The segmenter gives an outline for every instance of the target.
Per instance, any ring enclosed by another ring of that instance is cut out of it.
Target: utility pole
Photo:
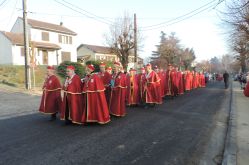
[[[23,27],[24,43],[24,47],[25,63],[25,87],[27,90],[31,89],[30,73],[29,58],[29,38],[27,26],[27,7],[26,2],[27,4],[26,0],[23,0]]]
[[[137,26],[136,13],[134,15],[134,59],[135,69],[137,66]]]

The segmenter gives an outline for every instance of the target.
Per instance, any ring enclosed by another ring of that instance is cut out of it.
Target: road
[[[217,116],[222,107],[229,98],[229,90],[223,90],[223,83],[210,83],[207,88],[197,89],[171,100],[167,99],[163,104],[154,108],[147,109],[139,108],[128,108],[128,115],[123,118],[116,118],[112,117],[111,123],[104,125],[92,124],[85,126],[72,125],[66,126],[60,121],[50,122],[48,116],[38,113],[37,109],[39,105],[40,97],[19,93],[8,92],[0,90],[0,130],[1,134],[0,139],[0,164],[12,165],[62,165],[66,164],[97,165],[138,164],[149,165],[200,164],[200,160],[208,147],[211,135],[214,131],[214,125],[217,121]]]

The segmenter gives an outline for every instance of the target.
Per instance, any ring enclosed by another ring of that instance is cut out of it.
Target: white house
[[[58,25],[50,23],[29,19],[28,20],[28,31],[30,43],[30,49],[34,57],[36,65],[57,65],[64,61],[72,61],[77,62],[77,55],[75,43],[75,38],[77,34],[71,30],[63,26],[62,24]],[[23,19],[20,17],[18,17],[15,23],[10,32],[0,32],[0,64],[24,65],[24,49],[23,45],[24,41],[23,36]]]
[[[78,61],[85,62],[90,60],[97,61],[119,61],[119,59],[118,57],[110,47],[99,46],[95,45],[81,44],[77,49],[77,53]],[[134,56],[130,56],[129,59],[128,68],[134,68],[135,65],[134,60]],[[143,66],[143,59],[139,57],[138,58],[138,66],[139,68]]]

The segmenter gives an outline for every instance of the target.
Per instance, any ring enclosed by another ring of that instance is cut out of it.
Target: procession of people
[[[52,121],[56,120],[56,115],[59,114],[59,118],[65,121],[65,125],[72,124],[81,124],[94,123],[105,124],[111,122],[111,117],[110,116],[123,117],[127,115],[126,107],[141,106],[145,108],[153,107],[159,104],[162,104],[164,99],[168,98],[172,99],[189,91],[198,88],[202,88],[206,86],[206,83],[204,73],[200,72],[186,70],[182,71],[176,66],[170,64],[167,66],[167,70],[148,64],[137,71],[136,69],[132,68],[126,74],[123,70],[122,64],[119,62],[113,62],[113,68],[107,67],[105,63],[101,62],[99,66],[100,72],[96,73],[94,65],[87,65],[85,69],[86,75],[82,78],[75,73],[75,67],[71,65],[67,66],[66,71],[66,78],[64,83],[62,86],[55,74],[55,69],[52,65],[47,67],[47,72],[43,87],[43,93],[40,106],[39,111],[45,114],[49,114],[51,116],[50,120]]]

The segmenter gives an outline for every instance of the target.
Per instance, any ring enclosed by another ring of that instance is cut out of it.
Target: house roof
[[[1,31],[2,34],[7,37],[7,38],[12,44],[19,45],[23,45],[24,41],[23,42],[24,38],[23,40],[23,34],[19,33],[15,33],[9,32]]]
[[[115,54],[112,48],[108,47],[94,45],[82,44],[77,48],[77,50],[81,48],[81,47],[85,47],[89,49],[95,53],[108,54]]]
[[[77,33],[76,33],[71,30],[67,28],[62,25],[59,25],[46,22],[45,22],[31,19],[27,19],[28,24],[32,27],[32,28],[45,30],[50,31],[62,33],[72,35],[77,35]],[[24,19],[20,17],[18,17],[21,19]]]
[[[39,42],[32,41],[31,43],[35,44],[34,45],[34,47],[39,48],[53,49],[58,50],[62,48],[59,46],[59,45],[51,43]]]
[[[16,33],[1,31],[1,32],[12,44],[22,46],[24,45],[24,41],[23,34],[21,33]],[[39,48],[54,49],[59,50],[57,49],[61,49],[61,47],[60,46],[56,44],[43,42],[39,42],[31,41],[32,44],[34,44],[34,47]]]

